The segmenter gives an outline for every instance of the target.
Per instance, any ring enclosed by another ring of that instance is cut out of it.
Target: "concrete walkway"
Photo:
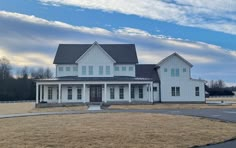
[[[225,122],[231,122],[236,123],[236,109],[148,109],[134,109],[120,110],[106,109],[108,110],[88,111],[89,110],[81,111],[75,111],[55,112],[44,112],[30,113],[18,114],[0,115],[0,119],[7,118],[23,117],[34,116],[54,115],[59,115],[76,114],[95,113],[116,113],[123,112],[138,113],[136,112],[145,113],[157,113],[175,115],[183,115],[199,117],[207,118],[211,119],[218,120]],[[215,145],[203,146],[203,148],[230,148],[235,148],[236,146],[236,140],[232,140],[224,143],[217,144]]]

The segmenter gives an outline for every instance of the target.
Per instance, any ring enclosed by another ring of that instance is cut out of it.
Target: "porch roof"
[[[107,77],[85,77],[69,76],[65,76],[67,77],[62,77],[46,79],[37,79],[36,82],[46,82],[63,81],[153,81],[153,79],[151,78],[134,77],[123,76]]]

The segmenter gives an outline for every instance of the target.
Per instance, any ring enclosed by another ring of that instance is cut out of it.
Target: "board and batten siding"
[[[78,74],[79,69],[78,68],[78,64],[57,64],[56,67],[56,77],[72,76],[77,76]]]
[[[115,64],[114,67],[114,76],[128,76],[135,77],[135,64]]]
[[[192,80],[191,77],[191,66],[188,64],[183,60],[177,56],[173,56],[171,57],[170,57],[162,63],[161,64],[159,69],[158,70],[161,82],[161,101],[164,102],[205,102],[205,86],[203,81],[199,80]],[[172,96],[171,87],[180,87],[180,96]],[[179,76],[172,76],[171,73],[171,69],[179,69]],[[198,96],[195,95],[195,87],[199,87],[200,95]]]

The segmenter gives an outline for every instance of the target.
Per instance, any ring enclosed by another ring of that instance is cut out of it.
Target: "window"
[[[179,77],[180,73],[179,72],[179,68],[174,69],[173,67],[171,70],[171,77]]]
[[[129,68],[129,71],[133,71],[133,67],[131,65]]]
[[[82,75],[86,75],[86,66],[82,66]]]
[[[153,87],[153,91],[157,91],[157,87]]]
[[[167,72],[167,68],[164,68],[164,72]]]
[[[48,87],[48,100],[52,100],[52,87]]]
[[[110,89],[110,99],[114,99],[115,97],[115,91],[113,87],[111,88]]]
[[[186,72],[186,68],[183,68],[183,72]]]
[[[89,75],[93,75],[93,66],[89,66]]]
[[[106,75],[110,75],[110,66],[106,66]]]
[[[172,96],[180,96],[180,87],[171,87],[171,92]]]
[[[172,68],[171,71],[171,77],[174,77],[175,75],[175,69]]]
[[[57,87],[57,101],[59,98],[59,89]]]
[[[73,69],[73,71],[77,72],[78,71],[78,67],[76,66],[74,66]]]
[[[131,98],[134,99],[135,97],[135,87],[131,87]]]
[[[115,71],[119,71],[119,67],[117,66],[115,66]]]
[[[119,89],[119,97],[120,99],[124,99],[124,89],[125,88],[121,87]]]
[[[99,75],[103,75],[103,66],[99,66]]]
[[[82,99],[82,92],[81,88],[77,88],[77,99],[80,100]]]
[[[141,86],[139,86],[139,97],[140,99],[143,98],[143,87]]]
[[[66,67],[66,71],[70,71],[70,67]]]
[[[179,77],[179,69],[177,67],[175,75],[177,77]]]
[[[59,67],[59,71],[63,71],[63,67]]]
[[[68,87],[68,100],[72,100],[72,88],[70,87]]]
[[[124,66],[122,66],[122,71],[126,71],[126,67]]]
[[[200,96],[200,94],[199,87],[195,87],[195,96]]]
[[[176,96],[180,96],[180,87],[176,87]]]

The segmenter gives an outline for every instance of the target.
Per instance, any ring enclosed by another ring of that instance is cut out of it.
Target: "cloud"
[[[228,1],[218,0],[211,1],[203,0],[167,0],[122,0],[88,0],[90,1],[84,0],[39,0],[42,4],[60,5],[64,5],[75,6],[83,8],[100,10],[108,12],[118,12],[123,14],[132,15],[136,15],[142,17],[149,18],[155,20],[170,22],[185,26],[197,27],[226,33],[231,34],[236,34],[236,0],[226,0]]]
[[[212,79],[222,79],[231,83],[235,83],[235,77],[236,69],[231,67],[236,67],[236,52],[228,49],[224,49],[218,46],[201,42],[194,42],[186,40],[172,38],[159,34],[150,34],[149,32],[135,28],[125,27],[112,30],[106,30],[102,28],[93,28],[77,26],[73,26],[62,22],[58,23],[57,21],[50,21],[40,18],[12,12],[0,11],[0,57],[4,56],[8,58],[14,66],[21,67],[25,65],[31,67],[46,66],[53,67],[52,63],[59,43],[74,43],[78,44],[83,43],[93,43],[94,41],[98,41],[98,43],[135,43],[140,63],[151,63],[156,64],[162,59],[174,52],[176,52],[180,54],[194,65],[193,71],[193,75],[195,78]]]

